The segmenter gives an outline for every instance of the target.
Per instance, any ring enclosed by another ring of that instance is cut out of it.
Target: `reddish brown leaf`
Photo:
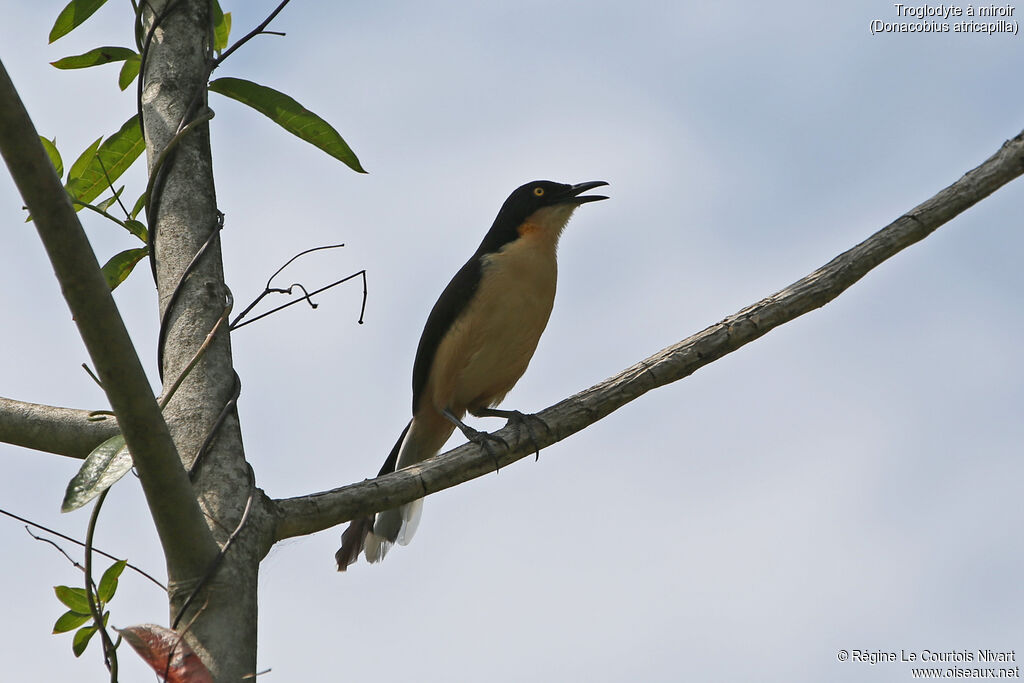
[[[146,624],[117,630],[128,644],[141,656],[166,683],[213,683],[213,677],[200,659],[185,642],[179,633],[160,625]]]

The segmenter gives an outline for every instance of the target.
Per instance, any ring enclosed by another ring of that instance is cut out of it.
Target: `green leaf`
[[[231,14],[223,12],[218,0],[213,0],[212,10],[213,14],[214,32],[215,37],[214,44],[214,48],[219,54],[227,45],[231,27]]]
[[[138,199],[133,207],[131,214],[131,218],[135,219],[146,205],[147,196],[144,192]]]
[[[139,157],[145,147],[137,115],[131,118],[115,133],[102,142],[78,173],[74,173],[85,155],[75,162],[66,187],[69,193],[78,201],[89,203],[104,191]],[[76,210],[80,210],[81,206],[76,206]]]
[[[267,116],[291,133],[312,144],[338,159],[357,172],[365,173],[354,153],[340,135],[331,125],[287,95],[268,87],[245,80],[225,77],[209,83],[209,90],[226,96],[248,105]]]
[[[101,136],[84,151],[76,160],[72,165],[68,175],[68,183],[80,177],[89,165],[96,153],[103,138]]]
[[[102,576],[97,589],[97,597],[104,603],[108,603],[113,597],[116,591],[119,577],[127,565],[127,560],[121,560],[116,562],[107,569]]]
[[[65,57],[51,63],[51,65],[59,69],[75,69],[86,68],[118,61],[123,61],[133,56],[138,57],[137,53],[130,48],[111,46],[103,46],[79,55]]]
[[[125,188],[122,186],[110,197],[97,204],[96,207],[102,211],[106,212],[109,207],[115,203]]]
[[[215,37],[218,47],[216,48],[219,52],[226,48],[228,43],[232,24],[232,14],[229,12],[223,14],[223,20],[216,28]]]
[[[118,84],[121,91],[126,90],[139,74],[141,63],[141,57],[134,52],[133,55],[127,58],[121,68],[118,79]]]
[[[88,614],[83,614],[70,609],[57,619],[54,625],[52,633],[57,634],[69,632],[81,626],[93,618]]]
[[[49,34],[49,44],[70,32],[85,21],[107,1],[105,0],[72,0],[63,9],[56,20]]]
[[[52,140],[52,141],[40,136],[40,140],[49,157],[59,179],[63,176],[63,164],[61,156],[56,146],[56,139]]]
[[[88,599],[84,588],[73,588],[66,586],[55,586],[54,589],[58,600],[72,611],[82,614],[90,614],[90,609]]]
[[[149,254],[148,247],[142,247],[125,250],[119,253],[114,256],[102,267],[102,271],[109,287],[112,291],[128,277],[138,262]]]
[[[134,219],[129,219],[125,221],[126,228],[144,243],[148,243],[148,232],[144,223]]]
[[[83,627],[76,632],[73,641],[72,646],[75,657],[79,657],[84,652],[88,645],[90,640],[97,630],[96,626],[91,625]]]
[[[131,469],[132,461],[122,435],[118,434],[99,445],[89,454],[79,471],[68,484],[61,510],[67,512],[80,508],[115,483]],[[73,609],[73,605],[67,605]]]

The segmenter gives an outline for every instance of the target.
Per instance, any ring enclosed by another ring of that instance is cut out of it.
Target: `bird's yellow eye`
[[[536,187],[533,189],[533,193],[536,197],[540,197],[543,196],[545,192],[544,188],[540,187]]]

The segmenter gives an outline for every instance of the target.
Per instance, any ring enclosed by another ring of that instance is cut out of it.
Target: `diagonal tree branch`
[[[110,416],[93,417],[93,411],[36,404],[0,397],[0,442],[83,460],[98,445],[119,432],[116,419]]]
[[[169,567],[175,567],[180,574],[201,575],[217,553],[217,548],[203,516],[151,388],[81,224],[39,140],[39,136],[3,65],[0,63],[0,151],[30,211],[70,309],[131,451]]]
[[[690,337],[659,352],[616,375],[537,414],[551,430],[537,429],[537,446],[546,447],[581,430],[651,390],[679,380],[787,322],[828,303],[886,259],[922,239],[965,210],[1024,173],[1024,131],[1005,143],[994,155],[948,187],[817,270],[785,288]],[[275,540],[313,533],[359,516],[391,508],[493,471],[496,461],[473,444],[466,444],[447,453],[392,474],[324,492],[276,501],[278,518]],[[503,467],[534,452],[534,442],[508,425],[497,433],[511,445],[509,451],[499,455],[498,464]]]

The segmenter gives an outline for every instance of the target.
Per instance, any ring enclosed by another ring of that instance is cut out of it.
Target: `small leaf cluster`
[[[142,59],[141,52],[131,48],[115,46],[103,46],[88,51],[82,54],[65,57],[50,63],[55,67],[61,69],[80,69],[115,62],[123,62],[118,78],[118,86],[123,91],[131,85],[139,74]],[[71,0],[60,13],[49,34],[49,44],[71,32],[92,16],[99,8],[105,4],[107,0]],[[214,20],[214,48],[219,53],[227,46],[231,25],[231,14],[223,12],[217,0],[212,0]]]
[[[89,594],[86,588],[62,586],[54,586],[56,597],[68,610],[58,618],[53,627],[53,633],[57,634],[75,631],[72,643],[72,649],[75,656],[79,657],[84,652],[93,636],[98,630],[90,604]],[[114,563],[103,574],[99,583],[94,592],[97,614],[101,615],[103,626],[106,627],[109,619],[109,612],[105,607],[115,595],[120,576],[127,564],[126,559]],[[92,620],[92,624],[84,625]]]
[[[146,148],[137,114],[124,123],[118,131],[106,138],[100,137],[80,154],[68,172],[65,186],[76,210],[90,209],[122,227],[141,241],[144,245],[122,251],[109,258],[101,269],[111,291],[123,282],[138,263],[149,254],[147,226],[138,218],[147,203],[146,192],[139,196],[130,210],[122,202],[123,185],[115,190],[114,183],[139,157]],[[101,46],[81,54],[65,57],[50,63],[58,69],[79,69],[117,62],[124,62],[117,80],[122,92],[138,77],[142,61],[141,50],[118,46]],[[71,0],[59,14],[49,34],[50,44],[84,24],[107,0]],[[226,46],[230,30],[231,15],[222,11],[217,0],[213,0],[216,48],[219,52]],[[63,162],[55,140],[40,138],[59,177],[64,178]],[[115,203],[121,206],[124,217],[119,219],[108,211]],[[91,203],[109,189],[113,194],[96,204]]]
[[[146,146],[137,114],[124,123],[118,131],[105,139],[101,137],[81,153],[69,170],[65,186],[77,210],[87,208],[117,224],[142,241],[144,245],[118,252],[103,265],[102,272],[112,290],[124,281],[140,261],[149,255],[148,228],[138,217],[149,199],[144,191],[129,210],[120,199],[125,187],[115,189],[114,183],[139,157]],[[272,120],[287,131],[322,150],[357,172],[366,173],[354,152],[333,126],[289,96],[272,88],[243,79],[226,77],[209,82],[209,90],[249,106]],[[123,61],[118,78],[118,86],[124,91],[138,77],[143,59],[142,40],[137,40],[139,49],[119,46],[101,46],[78,55],[64,57],[50,63],[58,69],[80,69]],[[84,24],[107,0],[71,0],[59,14],[49,34],[50,44]],[[219,56],[227,48],[232,24],[230,12],[224,12],[217,0],[212,0],[214,49]],[[41,139],[59,177],[64,178],[63,162],[55,140]],[[121,208],[125,218],[118,218],[109,211],[116,202]],[[109,189],[113,194],[96,204],[91,203]],[[216,59],[210,69],[216,68],[222,59]]]
[[[88,208],[123,228],[142,242],[143,246],[125,250],[112,257],[104,264],[102,271],[109,287],[113,290],[128,276],[136,264],[149,253],[147,244],[148,232],[146,225],[138,219],[148,200],[145,193],[139,196],[130,210],[121,201],[125,186],[114,189],[114,183],[141,154],[145,147],[137,115],[129,119],[118,131],[106,138],[100,137],[78,156],[68,172],[65,187],[76,209]],[[64,164],[55,140],[40,138],[60,179],[64,177]],[[124,218],[119,218],[108,212],[115,203],[121,206]],[[110,188],[110,196],[95,204],[90,203]]]

